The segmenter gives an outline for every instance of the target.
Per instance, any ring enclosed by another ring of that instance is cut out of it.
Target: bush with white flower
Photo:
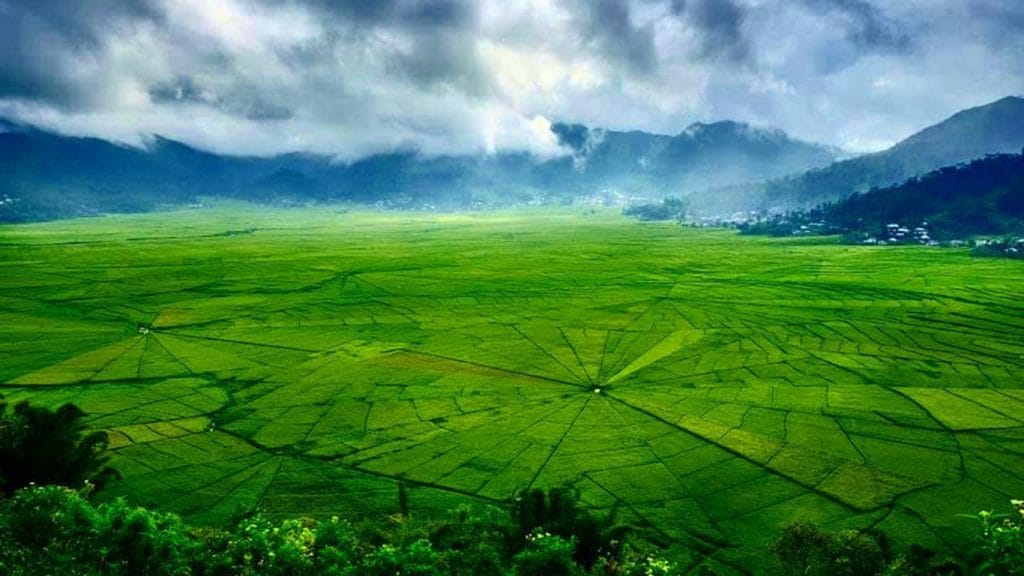
[[[973,516],[981,525],[981,536],[974,562],[980,574],[997,574],[1003,576],[1024,576],[1024,500],[1010,500],[1015,512],[1011,514],[999,514],[988,511],[982,511]]]

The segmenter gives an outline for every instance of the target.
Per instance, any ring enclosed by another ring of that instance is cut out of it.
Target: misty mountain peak
[[[709,123],[697,122],[692,123],[684,130],[683,134],[692,135],[722,133],[735,133],[744,132],[749,130],[749,125],[745,123],[729,120],[723,120]]]
[[[792,139],[783,131],[773,128],[756,128],[746,123],[728,120],[709,123],[696,122],[689,125],[679,136],[695,139],[706,140],[740,140],[763,141],[788,141]]]

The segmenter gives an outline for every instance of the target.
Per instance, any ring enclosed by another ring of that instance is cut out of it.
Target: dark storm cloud
[[[867,0],[802,0],[810,9],[838,16],[845,30],[846,37],[856,46],[866,50],[895,51],[907,51],[911,46],[911,36],[900,24],[889,18],[876,6]]]
[[[742,25],[746,12],[732,0],[671,0],[671,10],[673,14],[684,17],[698,31],[701,44],[700,57],[713,59],[721,57],[737,62],[746,61],[750,55],[750,46],[742,30]]]
[[[46,27],[70,44],[80,48],[87,48],[96,44],[98,37],[97,25],[124,17],[137,18],[157,18],[158,14],[146,0],[2,0],[0,6],[6,19],[31,19],[44,23]]]
[[[979,20],[985,31],[983,37],[987,38],[992,44],[1001,47],[1008,45],[1019,47],[1024,36],[1024,2],[1000,0],[976,0],[969,5],[971,19]]]
[[[412,38],[412,48],[396,57],[396,63],[411,80],[424,87],[456,87],[475,96],[485,95],[490,89],[487,72],[477,57],[474,47],[476,32],[476,10],[470,2],[451,0],[433,0],[407,1],[394,2],[391,9],[386,15],[386,23],[404,31]]]
[[[136,0],[98,0],[90,2],[71,0],[36,0],[22,1],[0,0],[0,98],[7,96],[29,97],[52,102],[71,108],[90,96],[88,89],[76,75],[74,59],[85,57],[98,48],[104,25],[126,18],[151,18],[156,16],[144,2]]]
[[[432,88],[457,88],[473,96],[485,96],[490,88],[488,75],[474,52],[471,38],[448,31],[416,35],[411,50],[397,55],[395,65],[404,75],[421,87]]]
[[[455,0],[421,0],[415,1],[398,2],[393,13],[402,22],[428,26],[463,26],[472,22],[475,15],[475,9],[470,2]]]
[[[649,27],[642,27],[634,24],[631,12],[632,8],[629,0],[578,0],[574,6],[582,36],[593,46],[613,61],[640,73],[652,72],[656,64],[656,57],[653,32]]]
[[[309,6],[326,17],[336,19],[339,27],[349,29],[353,23],[357,25],[356,35],[372,35],[381,30],[397,31],[405,37],[409,45],[407,49],[395,52],[390,69],[426,89],[453,87],[477,96],[485,95],[490,88],[486,72],[477,58],[473,46],[476,35],[477,8],[471,0],[310,0]]]

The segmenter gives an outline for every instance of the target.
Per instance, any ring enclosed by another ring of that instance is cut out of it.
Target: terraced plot
[[[1020,262],[973,258],[955,250],[848,248],[826,241],[757,239],[632,222],[608,213],[514,213],[471,216],[404,216],[304,211],[222,211],[108,218],[0,229],[0,379],[5,397],[54,404],[73,400],[92,415],[91,425],[109,430],[123,480],[111,492],[211,523],[253,508],[284,516],[394,512],[398,479],[408,483],[414,510],[442,510],[467,499],[499,502],[524,487],[575,483],[587,504],[646,527],[656,539],[678,546],[690,568],[709,562],[725,573],[755,573],[764,560],[764,546],[782,526],[801,518],[834,527],[876,525],[900,541],[956,547],[971,525],[956,514],[1000,506],[1024,493],[1024,274]]]

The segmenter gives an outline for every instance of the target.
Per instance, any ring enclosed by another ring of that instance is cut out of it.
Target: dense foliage
[[[115,575],[194,576],[423,576],[493,574],[516,574],[522,576],[546,576],[594,574],[632,576],[667,574],[671,564],[625,545],[601,552],[590,567],[579,562],[582,539],[575,534],[559,535],[537,528],[522,532],[527,527],[515,524],[513,516],[492,508],[460,508],[444,519],[419,522],[402,516],[355,524],[338,519],[272,521],[257,515],[223,528],[199,528],[187,525],[176,516],[134,507],[121,500],[93,505],[80,493],[63,487],[33,487],[19,491],[0,505],[0,570],[10,576],[57,574],[73,576]],[[560,528],[568,528],[560,522],[571,520],[573,526],[586,526],[586,515],[561,498],[570,496],[566,491],[547,502],[562,502],[575,511],[566,515],[563,511],[547,519]]]
[[[1024,500],[1011,500],[1014,510],[1012,514],[998,514],[987,511],[980,512],[974,516],[981,526],[981,533],[978,543],[970,560],[976,568],[975,573],[984,574],[996,574],[1008,576],[1024,576]]]
[[[116,473],[106,465],[107,458],[103,453],[107,445],[107,434],[103,432],[88,432],[83,425],[84,412],[74,405],[66,403],[55,411],[21,402],[8,411],[8,406],[0,396],[0,493],[8,494],[31,484],[57,484],[78,487],[88,483],[99,486]]]
[[[528,524],[537,523],[564,529],[587,517],[572,505],[571,492],[529,493],[517,501],[509,514],[499,509],[460,507],[444,519],[423,521],[397,516],[354,524],[336,517],[320,521],[306,519],[273,521],[257,514],[222,528],[201,528],[185,524],[179,517],[129,505],[123,500],[94,505],[79,492],[59,486],[25,488],[0,503],[0,571],[11,576],[54,574],[73,576],[406,576],[476,575],[559,576],[666,576],[680,572],[670,562],[622,543],[602,550],[591,565],[580,563],[582,532],[565,536]],[[799,523],[787,528],[771,547],[777,563],[772,573],[800,576],[958,576],[970,574],[1024,576],[1024,503],[1014,500],[1014,515],[979,513],[980,535],[963,559],[952,559],[918,546],[896,552],[883,533],[873,530],[826,531],[814,525]],[[543,509],[539,517],[528,511],[538,506]]]
[[[513,512],[518,528],[519,542],[537,540],[537,535],[553,535],[574,544],[570,549],[570,555],[575,562],[590,569],[599,559],[615,556],[619,553],[618,547],[625,535],[624,528],[615,526],[613,517],[599,518],[578,508],[578,494],[567,488],[554,488],[547,492],[536,489],[524,492],[514,500]]]
[[[980,529],[974,541],[967,543],[965,552],[958,558],[945,557],[925,548],[915,545],[904,551],[895,551],[884,533],[870,529],[827,532],[814,525],[800,523],[790,526],[773,544],[772,551],[784,574],[795,576],[959,576],[974,575],[997,576],[1024,576],[1024,501],[1012,500],[1013,514],[999,514],[984,510],[970,517],[977,521]]]
[[[963,564],[942,557],[920,546],[913,546],[907,551],[897,554],[884,533],[872,529],[829,532],[811,524],[797,523],[787,528],[772,546],[772,551],[778,561],[783,574],[794,576],[947,576],[963,574],[965,569]]]

